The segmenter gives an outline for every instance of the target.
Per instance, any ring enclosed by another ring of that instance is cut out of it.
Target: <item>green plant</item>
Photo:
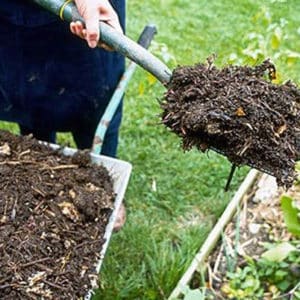
[[[191,289],[190,287],[186,286],[182,288],[183,300],[213,300],[214,298],[205,287],[200,288],[196,289]],[[179,299],[175,299],[173,300],[177,300]]]
[[[283,212],[285,223],[287,227],[287,228],[291,233],[295,235],[300,236],[300,212],[299,201],[296,200],[284,194],[281,198],[281,207]]]
[[[269,7],[262,7],[260,11],[252,17],[252,22],[255,24],[260,23],[264,24],[264,30],[260,31],[261,27],[257,27],[257,29],[249,32],[245,36],[242,44],[246,46],[237,52],[233,52],[230,56],[230,62],[239,64],[248,63],[255,63],[269,57],[276,61],[280,59],[284,60],[289,65],[293,65],[295,61],[300,59],[300,52],[294,50],[293,45],[285,43],[290,39],[287,26],[289,21],[283,17],[275,21]]]
[[[259,277],[258,271],[256,267],[255,262],[249,259],[247,267],[241,268],[238,267],[234,272],[228,272],[227,275],[228,282],[223,285],[221,289],[224,294],[230,299],[235,299],[239,300],[246,299],[251,299],[255,300],[261,299],[263,293],[263,289],[260,282]]]
[[[269,299],[287,299],[283,297],[288,296],[295,300],[300,299],[299,294],[300,296],[300,245],[299,241],[295,246],[288,243],[285,243],[277,245],[265,252],[260,259],[257,260],[247,257],[247,264],[242,268],[238,268],[233,272],[227,272],[227,281],[222,287],[222,292],[230,299],[243,300],[241,299],[257,300],[262,299],[264,294],[267,293],[273,297]]]
[[[234,250],[233,248],[230,252],[228,243],[223,232],[221,233],[222,237],[222,242],[224,246],[225,254],[227,269],[230,272],[234,272],[237,266],[238,258],[238,246],[240,239],[240,206],[238,206],[236,216],[235,231]]]
[[[299,199],[294,199],[291,197],[287,195],[283,195],[280,200],[284,218],[285,223],[287,227],[288,231],[295,235],[300,236],[300,203]],[[299,185],[300,181],[300,161],[297,161],[295,169],[298,174],[298,176],[295,183],[295,186]]]

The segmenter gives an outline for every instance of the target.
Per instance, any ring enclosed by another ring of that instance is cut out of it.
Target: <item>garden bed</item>
[[[0,186],[1,190],[0,205],[0,299],[78,299],[89,298],[91,290],[98,285],[98,274],[112,231],[117,209],[120,205],[123,198],[129,177],[131,167],[128,163],[71,149],[61,149],[56,146],[49,146],[38,142],[30,137],[18,137],[0,130]]]
[[[222,237],[214,248],[212,242],[210,246],[214,250],[207,251],[206,255],[202,255],[202,259],[189,275],[189,285],[177,287],[169,299],[247,299],[251,300],[286,299],[300,299],[300,238],[290,233],[287,228],[282,207],[281,197],[285,194],[286,198],[290,198],[300,202],[300,185],[295,185],[286,193],[277,187],[275,179],[265,174],[254,181],[254,185],[241,198],[241,206],[237,206],[238,212],[225,227],[218,229],[222,231]],[[295,229],[300,232],[300,222]]]

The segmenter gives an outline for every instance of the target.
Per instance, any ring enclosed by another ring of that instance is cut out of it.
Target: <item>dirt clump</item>
[[[47,145],[40,143],[29,136],[15,136],[5,131],[0,131],[0,285],[0,299],[82,299],[90,289],[95,286],[98,281],[96,266],[104,240],[103,237],[108,220],[111,213],[115,196],[111,179],[107,170],[103,167],[92,164],[88,152],[78,152],[72,157],[63,155],[61,149],[54,150]]]
[[[186,67],[179,67],[175,69],[161,104],[163,110],[161,122],[182,138],[182,146],[184,150],[189,150],[194,146],[202,151],[212,149],[223,154],[233,163],[237,165],[249,165],[276,177],[279,185],[290,187],[295,179],[295,161],[300,157],[300,91],[295,84],[289,81],[281,85],[270,82],[276,77],[275,66],[268,60],[254,67],[244,66],[229,66],[219,69],[214,65],[212,60],[208,59],[207,63]]]

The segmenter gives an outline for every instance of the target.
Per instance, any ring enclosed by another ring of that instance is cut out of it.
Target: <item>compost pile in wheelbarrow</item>
[[[275,67],[268,59],[260,65],[254,67],[244,66],[228,66],[219,70],[209,58],[207,64],[199,64],[188,67],[179,67],[175,69],[161,105],[163,110],[162,117],[162,122],[174,132],[182,138],[182,145],[184,150],[189,150],[194,146],[203,151],[212,149],[223,154],[233,163],[237,165],[249,165],[266,172],[276,177],[279,184],[290,188],[295,178],[295,160],[299,158],[300,148],[300,90],[293,83],[289,81],[281,85],[273,84],[270,79],[275,78]],[[269,79],[264,78],[268,75]]]
[[[98,280],[95,264],[99,258],[99,253],[104,242],[103,237],[105,230],[113,205],[114,195],[112,182],[107,170],[103,167],[91,164],[89,154],[85,152],[78,152],[72,157],[62,155],[60,150],[53,150],[46,145],[40,143],[29,136],[25,137],[16,136],[0,130],[0,299],[81,299],[87,293]]]

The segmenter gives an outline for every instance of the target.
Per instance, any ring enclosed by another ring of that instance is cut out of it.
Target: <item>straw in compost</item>
[[[275,77],[275,66],[268,60],[254,67],[244,66],[228,66],[219,70],[209,58],[206,64],[199,64],[187,67],[179,67],[175,69],[161,104],[163,110],[161,122],[182,138],[182,146],[185,151],[195,147],[202,151],[213,149],[222,153],[233,163],[237,165],[250,165],[275,176],[279,184],[290,188],[295,178],[295,162],[300,152],[300,91],[295,84],[289,81],[280,85],[271,82]]]
[[[79,152],[72,157],[67,157],[45,145],[39,143],[30,137],[18,137],[0,130],[0,299],[6,300],[19,299],[80,299],[98,282],[98,275],[95,267],[104,241],[103,237],[108,219],[112,210],[114,195],[111,178],[104,167],[91,164],[89,154],[85,152]]]

